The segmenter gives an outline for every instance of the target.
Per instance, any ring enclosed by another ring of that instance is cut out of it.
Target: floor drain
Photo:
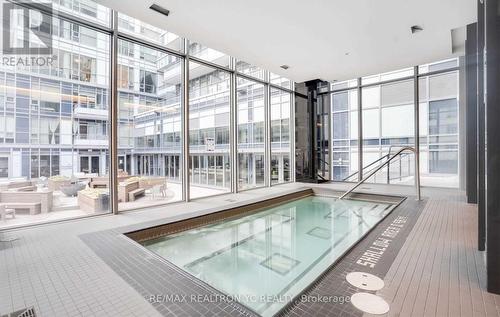
[[[352,272],[346,275],[346,279],[350,284],[356,287],[364,290],[375,291],[382,289],[384,286],[383,280],[376,276],[368,273],[360,272]]]
[[[18,310],[9,314],[3,315],[0,317],[36,317],[34,306],[29,308],[25,308],[20,310]]]
[[[356,293],[351,296],[351,303],[358,309],[366,313],[378,315],[386,314],[389,310],[389,305],[385,300],[378,296],[373,294],[367,293]]]

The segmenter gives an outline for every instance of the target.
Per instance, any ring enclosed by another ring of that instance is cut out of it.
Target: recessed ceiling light
[[[424,29],[420,26],[418,25],[415,25],[411,26],[411,33],[413,34],[421,31]]]
[[[289,69],[291,67],[287,65],[281,65],[280,67],[285,70]]]
[[[350,52],[346,52],[345,54],[346,56],[350,55]]]
[[[166,16],[168,16],[170,12],[169,10],[162,7],[156,4],[152,4],[149,8],[152,10],[157,12]]]

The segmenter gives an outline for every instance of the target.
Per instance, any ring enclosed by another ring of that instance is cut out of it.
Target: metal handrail
[[[381,157],[372,162],[366,166],[363,167],[363,171],[367,169],[373,165],[384,159],[388,158],[390,155],[391,150],[389,150],[389,153],[385,154]],[[343,179],[342,181],[346,181],[355,175],[359,173],[359,171],[355,171],[355,172],[344,178]],[[403,157],[402,155],[410,155],[407,153],[402,153],[401,157],[401,158]],[[388,168],[389,171],[389,164],[387,164]]]
[[[389,155],[387,154],[384,155],[378,159],[374,161],[368,165],[364,167],[363,166],[363,171],[364,170],[368,168],[381,160],[387,157]],[[344,178],[343,181],[345,181],[352,177],[353,176],[359,173],[359,171],[355,171],[355,172]]]
[[[351,188],[338,198],[342,199],[346,196],[352,192],[377,172],[382,169],[385,165],[390,163],[395,157],[399,156],[402,152],[406,151],[410,151],[417,155],[417,152],[415,148],[411,147],[403,147],[385,162],[384,163],[373,170],[365,177],[357,183]],[[415,171],[415,184],[416,190],[417,200],[421,200],[420,193],[420,174],[418,168],[416,168]]]
[[[327,179],[317,172],[319,171],[317,169],[316,174],[316,175],[320,177],[323,181],[329,181],[329,179]],[[318,161],[323,162],[327,165],[329,166],[329,163],[321,158],[319,157],[317,157]],[[330,173],[329,171],[328,175]]]

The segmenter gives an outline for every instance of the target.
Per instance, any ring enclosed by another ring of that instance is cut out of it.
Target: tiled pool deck
[[[121,234],[125,228],[138,228],[187,218],[225,206],[243,204],[297,190],[310,184],[287,184],[274,187],[203,199],[185,204],[181,203],[113,216],[104,216],[24,229],[0,234],[0,262],[0,316],[22,308],[34,306],[37,316],[167,316],[253,315],[240,305],[217,297],[200,297],[196,300],[190,300],[192,294],[205,295],[218,295],[217,291],[189,277],[162,259],[151,254]],[[400,271],[406,263],[410,246],[416,254],[427,246],[417,245],[405,237],[416,236],[414,228],[425,229],[425,225],[432,225],[430,220],[422,224],[422,219],[432,217],[428,208],[436,209],[436,201],[448,200],[454,201],[455,217],[461,217],[459,211],[474,208],[457,199],[461,194],[455,190],[424,189],[424,195],[429,198],[419,203],[410,198],[392,213],[339,263],[305,293],[317,298],[323,295],[336,296],[348,296],[357,291],[346,283],[344,277],[350,271],[363,270],[387,279],[385,288],[378,292],[391,304],[390,314],[397,315],[401,309],[406,309],[413,293],[403,292],[398,286],[404,284]],[[300,316],[360,316],[363,314],[348,303],[337,303],[303,302],[299,301],[284,311],[281,315]],[[403,224],[397,236],[373,268],[356,264],[363,255],[388,227],[395,224]],[[489,294],[481,297],[488,306],[475,305],[474,311],[480,316],[498,315],[499,296]],[[469,285],[470,293],[462,292],[458,300],[467,303],[467,297],[476,298],[484,292],[482,283],[474,284],[472,280]],[[362,190],[366,192],[387,192],[383,186],[369,184]],[[391,187],[391,193],[411,194],[411,187]],[[329,184],[325,187],[342,189],[345,185]],[[440,300],[447,304],[454,299],[449,296]],[[463,245],[469,249],[463,252],[473,253],[473,245]],[[178,298],[165,298],[158,295],[168,295],[177,294]],[[475,267],[481,275],[481,263],[476,261]],[[453,285],[455,276],[449,275],[449,285]],[[419,273],[424,279],[427,274],[423,267]],[[422,290],[414,293],[421,296]]]

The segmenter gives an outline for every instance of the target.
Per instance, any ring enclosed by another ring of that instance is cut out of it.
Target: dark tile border
[[[121,227],[116,229],[117,230],[123,233],[131,233],[133,232],[160,226],[171,223],[184,220],[212,214],[231,209],[237,208],[263,202],[261,201],[271,200],[282,196],[300,193],[301,192],[312,192],[311,187],[302,187],[298,188],[288,189],[274,194],[262,195],[256,198],[246,199],[242,201],[236,201],[232,198],[227,198],[225,201],[229,202],[222,207],[218,207],[204,208],[206,209],[186,213],[176,217],[171,217],[159,219]],[[185,202],[179,202],[179,204],[185,204]]]

